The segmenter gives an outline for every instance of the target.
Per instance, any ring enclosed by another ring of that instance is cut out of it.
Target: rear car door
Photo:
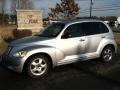
[[[109,31],[105,25],[101,22],[85,22],[83,23],[82,24],[83,29],[84,33],[84,34],[86,37],[86,47],[85,52],[88,53],[92,53],[96,52],[99,45],[102,39],[103,40],[106,36],[107,32],[109,32]]]

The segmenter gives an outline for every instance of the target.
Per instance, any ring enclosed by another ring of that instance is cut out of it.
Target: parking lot
[[[84,90],[120,90],[120,50],[118,50],[118,52],[114,59],[111,63],[104,63],[104,64],[98,61],[97,59],[83,62],[76,63],[68,65],[58,67],[54,68],[50,74],[44,79],[31,79],[25,76],[11,71],[6,69],[0,65],[0,90],[81,90],[79,89]]]

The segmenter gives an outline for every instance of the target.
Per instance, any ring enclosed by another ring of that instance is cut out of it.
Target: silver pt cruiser
[[[114,39],[113,34],[109,26],[102,21],[98,20],[93,20],[81,19],[79,20],[74,20],[64,21],[50,25],[41,33],[37,34],[33,36],[24,38],[11,42],[6,51],[3,55],[2,57],[4,65],[8,67],[8,68],[17,72],[21,72],[25,71],[30,77],[34,78],[43,77],[47,75],[51,68],[55,67],[60,65],[67,64],[79,61],[84,61],[89,59],[100,58],[100,60],[105,61],[103,62],[108,62],[112,60],[117,48],[116,43]]]

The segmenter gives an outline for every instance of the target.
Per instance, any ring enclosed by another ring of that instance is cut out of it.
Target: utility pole
[[[93,1],[91,0],[90,3],[90,17],[92,17],[92,9]]]
[[[20,0],[18,0],[18,4],[17,9],[20,9]]]
[[[2,8],[2,26],[4,26],[4,16],[5,12],[4,14],[4,8]]]
[[[4,12],[5,1],[3,0],[1,0],[2,4],[2,26],[4,26],[4,22],[5,20],[4,21],[5,17],[4,19],[5,10]]]

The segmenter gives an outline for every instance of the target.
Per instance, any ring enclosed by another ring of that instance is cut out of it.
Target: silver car
[[[6,51],[2,56],[3,62],[8,68],[17,72],[26,72],[30,77],[34,78],[43,77],[47,75],[51,68],[61,65],[72,63],[80,61],[83,61],[96,58],[100,58],[99,60],[103,61],[104,62],[108,62],[112,60],[115,52],[117,51],[117,46],[113,36],[113,34],[109,26],[102,21],[98,20],[93,20],[82,19],[78,20],[74,20],[64,21],[50,25],[41,33],[39,33],[33,36],[24,38],[11,42]]]

